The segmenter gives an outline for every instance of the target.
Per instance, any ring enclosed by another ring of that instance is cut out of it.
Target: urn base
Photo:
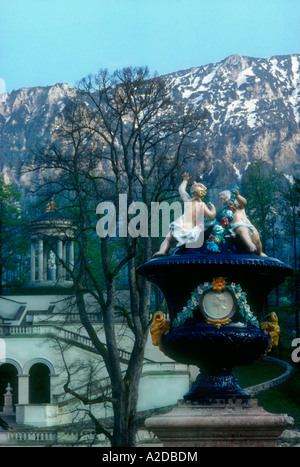
[[[187,401],[197,402],[208,399],[231,398],[247,399],[251,396],[240,387],[238,380],[233,372],[224,370],[221,370],[217,372],[211,372],[214,374],[204,374],[200,373],[195,381],[193,386],[189,392],[184,395],[184,400]]]
[[[199,447],[275,447],[279,437],[285,429],[293,425],[293,419],[285,414],[270,414],[257,404],[257,400],[253,399],[244,400],[233,398],[231,399],[208,400],[204,403],[199,403],[188,401],[179,401],[172,411],[164,415],[152,416],[145,421],[146,427],[156,435],[164,447],[184,447],[188,448]]]

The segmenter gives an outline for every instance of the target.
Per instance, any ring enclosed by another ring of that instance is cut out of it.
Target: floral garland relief
[[[259,323],[257,319],[251,311],[250,307],[247,302],[247,297],[245,292],[243,292],[241,286],[232,282],[228,285],[223,277],[218,277],[213,279],[213,283],[205,282],[200,285],[191,293],[191,297],[187,304],[177,316],[171,325],[175,327],[181,326],[186,320],[194,317],[194,310],[198,309],[199,299],[199,295],[201,295],[208,290],[212,290],[217,292],[221,292],[226,289],[233,293],[238,303],[238,309],[240,316],[244,319],[246,324],[248,324],[259,327]],[[210,324],[215,324],[218,328],[222,324],[226,324],[230,322],[228,318],[224,323],[217,321],[208,320]]]

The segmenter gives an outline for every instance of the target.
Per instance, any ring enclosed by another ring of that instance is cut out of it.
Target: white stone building
[[[109,390],[109,382],[104,368],[81,324],[72,293],[72,284],[68,279],[66,271],[61,267],[57,258],[62,258],[71,268],[74,261],[74,247],[72,239],[72,224],[55,209],[54,205],[50,203],[49,208],[36,222],[32,223],[31,256],[31,282],[17,294],[0,297],[0,417],[13,429],[0,431],[0,445],[13,445],[26,444],[30,445],[63,444],[72,438],[71,433],[80,418],[76,409],[79,405],[78,401],[63,391],[67,376],[65,365],[73,369],[80,363],[83,368],[72,376],[73,387],[79,391],[97,393],[100,387],[104,390]],[[144,367],[139,389],[139,398],[138,409],[141,413],[169,406],[175,404],[190,387],[190,367],[173,362],[152,345],[150,337],[146,347]],[[120,353],[125,365],[130,351],[132,341],[124,326],[120,321]],[[103,333],[101,318],[95,311],[93,300],[88,297],[90,317],[97,327],[99,334]],[[111,416],[110,407],[99,407],[95,414],[100,418]],[[93,382],[86,376],[92,367],[96,370],[96,377]],[[126,290],[118,293],[126,295]],[[8,383],[12,389],[7,391]]]

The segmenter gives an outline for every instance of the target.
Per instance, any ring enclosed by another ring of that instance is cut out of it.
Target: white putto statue
[[[212,220],[215,218],[216,214],[215,206],[211,203],[207,205],[202,201],[206,193],[207,189],[203,184],[195,182],[192,184],[191,197],[186,191],[188,183],[190,180],[190,175],[186,172],[183,176],[183,181],[179,188],[179,193],[181,198],[184,203],[184,214],[170,224],[170,231],[161,245],[159,251],[154,254],[153,257],[161,256],[165,255],[172,246],[177,242],[177,247],[184,245],[197,243],[200,236],[204,231],[204,217]]]

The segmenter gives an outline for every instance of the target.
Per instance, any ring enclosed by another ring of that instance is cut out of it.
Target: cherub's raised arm
[[[236,188],[235,197],[236,201],[238,204],[240,208],[240,209],[244,209],[247,204],[247,203],[246,199],[239,194],[239,190],[237,189]]]
[[[184,202],[192,200],[191,199],[191,198],[187,192],[186,190],[190,177],[188,173],[184,173],[183,177],[183,181],[179,187],[179,193],[181,198]]]

